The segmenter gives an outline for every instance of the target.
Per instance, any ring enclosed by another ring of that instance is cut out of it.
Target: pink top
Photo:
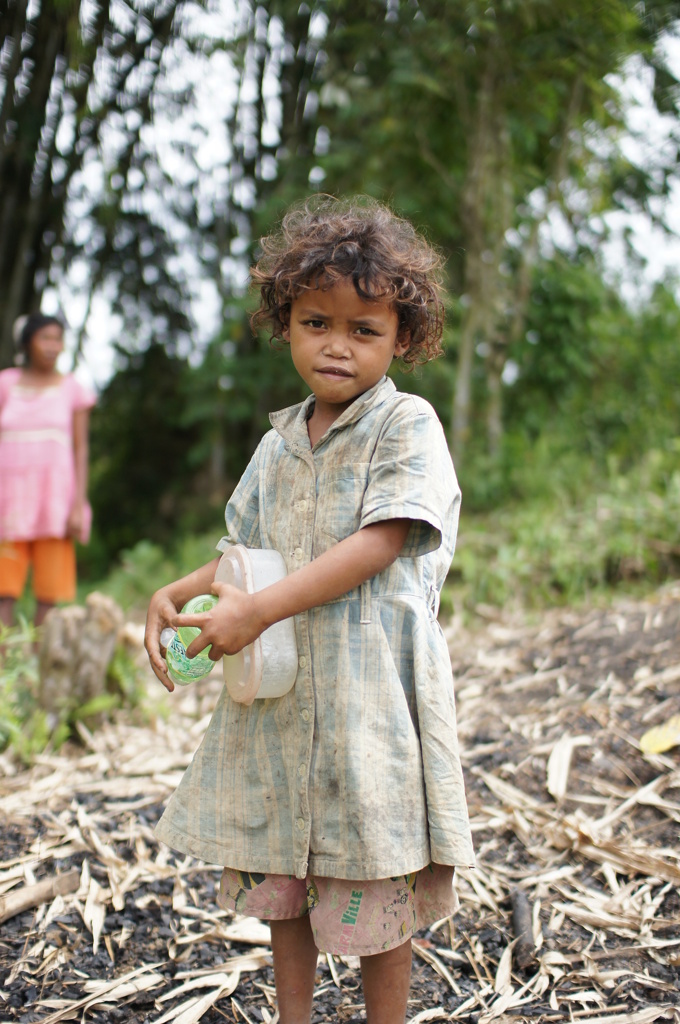
[[[75,494],[75,469],[73,443],[73,415],[75,411],[90,408],[95,404],[95,397],[71,375],[63,376],[57,385],[45,388],[21,386],[21,369],[11,368],[0,372],[0,540],[30,540],[47,537],[65,537],[67,522]],[[91,512],[87,505],[80,541],[85,544],[89,538]]]

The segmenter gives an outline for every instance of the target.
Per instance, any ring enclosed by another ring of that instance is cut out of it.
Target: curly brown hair
[[[406,364],[424,363],[442,354],[443,311],[441,275],[443,263],[441,256],[409,222],[397,216],[380,202],[364,197],[343,200],[318,194],[291,209],[284,217],[278,231],[260,239],[262,255],[251,271],[251,282],[260,289],[260,306],[250,319],[253,328],[266,327],[272,340],[284,341],[283,332],[289,325],[291,304],[304,290],[327,289],[340,279],[350,279],[363,300],[387,300],[393,303],[398,317],[400,338],[409,337],[409,345],[402,358]]]

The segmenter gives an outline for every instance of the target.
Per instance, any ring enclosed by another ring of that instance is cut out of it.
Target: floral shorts
[[[392,949],[409,940],[416,931],[453,914],[459,905],[453,886],[454,867],[432,864],[419,871],[405,876],[367,881],[342,880],[309,875],[304,880],[292,876],[249,873],[227,868],[223,870],[218,901],[223,908],[267,920],[286,920],[309,916],[315,943],[319,950],[338,955],[372,955]]]

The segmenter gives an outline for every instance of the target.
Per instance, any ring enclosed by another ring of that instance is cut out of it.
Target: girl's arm
[[[177,618],[177,613],[192,597],[210,592],[219,560],[215,559],[186,576],[156,591],[151,599],[147,614],[144,643],[153,672],[168,690],[172,691],[174,687],[167,675],[167,666],[161,655],[159,639],[163,629],[174,624]]]
[[[89,457],[89,409],[78,409],[73,412],[73,449],[74,457],[75,489],[73,502],[67,522],[67,535],[78,538],[81,534],[84,516],[84,510],[87,499]]]
[[[206,614],[175,616],[172,625],[194,625],[200,627],[201,633],[187,649],[188,656],[193,657],[211,643],[210,658],[216,660],[224,654],[234,654],[250,643],[273,623],[323,604],[346,593],[385,569],[397,558],[405,542],[412,520],[397,519],[380,522],[363,528],[334,546],[307,565],[267,588],[249,595],[228,584],[214,583],[211,590],[220,597],[218,605]]]

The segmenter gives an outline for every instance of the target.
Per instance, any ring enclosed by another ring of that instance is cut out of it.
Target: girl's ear
[[[407,352],[411,343],[411,332],[407,330],[400,333],[395,344],[394,358],[399,358]]]

